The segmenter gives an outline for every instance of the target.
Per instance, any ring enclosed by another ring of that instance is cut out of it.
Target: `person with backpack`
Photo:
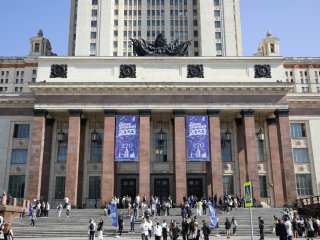
[[[60,219],[61,216],[61,212],[62,214],[63,207],[61,203],[59,203],[57,207],[58,216]]]
[[[174,220],[171,224],[170,230],[172,234],[172,240],[177,240],[180,234],[180,230],[177,225],[175,221]]]
[[[237,231],[237,227],[238,225],[236,220],[233,216],[231,222],[231,224],[232,230],[233,228],[233,235],[236,235]]]
[[[89,240],[94,240],[95,238],[96,224],[94,220],[92,219],[90,219],[89,222],[88,230]]]
[[[209,236],[211,232],[211,230],[209,226],[208,225],[205,220],[203,220],[202,233],[203,231],[204,240],[209,240]]]
[[[228,218],[226,218],[225,225],[226,233],[228,240],[230,237],[231,233],[230,232],[231,224]]]

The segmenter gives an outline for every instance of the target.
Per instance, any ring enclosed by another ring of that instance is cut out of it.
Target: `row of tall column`
[[[275,205],[279,206],[291,202],[296,199],[296,190],[288,114],[288,110],[276,110],[276,118],[267,119],[268,127],[268,135],[272,170]],[[239,181],[241,185],[247,181],[252,181],[254,188],[254,193],[257,203],[261,202],[260,195],[256,141],[256,130],[253,110],[241,110],[242,118],[236,119],[237,131],[237,159],[239,167]],[[32,129],[32,146],[29,163],[28,190],[28,199],[39,199],[41,192],[41,181],[44,167],[43,162],[45,152],[46,118],[46,111],[35,110]],[[78,191],[78,185],[79,174],[81,127],[81,110],[69,110],[69,121],[65,194],[69,198],[72,205],[77,205],[77,198],[81,198],[82,191]],[[103,170],[101,194],[103,202],[109,202],[115,193],[115,166],[114,159],[116,116],[116,110],[105,110],[102,166]],[[176,198],[176,203],[180,204],[187,191],[187,176],[185,111],[173,111],[174,121],[174,187]],[[223,191],[220,131],[220,112],[216,110],[208,110],[210,135],[211,161],[207,163],[207,179],[208,195],[222,195]],[[150,189],[151,129],[150,121],[151,111],[140,111],[140,129],[139,140],[139,194],[150,196]],[[243,194],[243,188],[240,193]]]

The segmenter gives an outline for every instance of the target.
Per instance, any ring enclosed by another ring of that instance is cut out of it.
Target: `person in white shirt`
[[[142,222],[140,227],[141,229],[141,234],[142,240],[148,240],[148,232],[149,226],[148,222],[146,222],[145,218],[142,218]]]
[[[71,208],[71,204],[69,203],[68,205],[67,203],[66,212],[67,217],[71,216],[70,215]]]
[[[287,238],[288,240],[292,240],[293,237],[292,224],[290,220],[291,219],[286,218],[285,224],[287,232]]]
[[[64,208],[66,208],[69,203],[69,199],[66,195],[64,199],[65,205],[64,203]]]
[[[155,227],[154,230],[155,240],[161,240],[162,232],[162,228],[159,224],[159,222],[157,222]]]

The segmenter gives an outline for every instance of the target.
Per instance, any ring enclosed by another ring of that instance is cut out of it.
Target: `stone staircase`
[[[27,217],[14,220],[13,225],[14,233],[16,238],[46,238],[53,237],[57,238],[62,237],[77,238],[87,236],[89,218],[93,218],[97,223],[103,215],[103,209],[73,209],[69,218],[67,218],[65,212],[63,211],[59,219],[56,210],[51,210],[48,218],[36,218],[36,227],[29,227],[30,219]],[[249,209],[240,209],[234,210],[228,213],[224,213],[218,209],[217,212],[217,216],[219,219],[219,230],[213,230],[211,234],[213,235],[217,234],[217,231],[222,235],[224,234],[224,222],[227,216],[231,221],[231,217],[235,217],[238,223],[237,234],[239,236],[246,236],[250,235],[250,228]],[[265,233],[270,236],[272,233],[272,221],[273,215],[281,216],[281,208],[253,208],[254,235],[258,235],[258,217],[262,216],[265,222]],[[128,238],[140,236],[140,217],[137,221],[135,227],[135,234],[128,233],[130,229],[130,218],[125,214],[128,210],[122,210],[125,216],[123,237]],[[181,220],[179,207],[170,211],[171,216],[162,216],[152,217],[153,222],[157,218],[161,223],[165,218],[168,223],[171,219],[175,219],[180,227]],[[115,235],[115,228],[111,227],[111,219],[106,216],[104,226],[104,235],[110,237]],[[202,226],[202,220],[205,219],[209,222],[209,216],[198,216],[197,220],[200,226]],[[196,213],[195,209],[193,209],[192,213]]]

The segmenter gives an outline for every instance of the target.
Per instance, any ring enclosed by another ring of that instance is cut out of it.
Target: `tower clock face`
[[[266,76],[268,72],[267,68],[263,66],[261,66],[258,70],[258,74],[262,77]]]
[[[194,76],[198,76],[200,73],[200,68],[197,66],[195,66],[191,68],[191,74]]]
[[[125,66],[123,69],[123,74],[128,77],[132,75],[131,74],[133,73],[133,71],[132,67],[128,66]]]

